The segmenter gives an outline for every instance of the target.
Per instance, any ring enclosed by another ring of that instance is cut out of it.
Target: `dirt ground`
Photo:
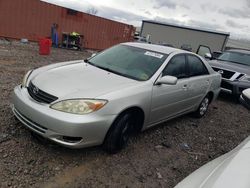
[[[10,109],[11,99],[11,94],[14,87],[20,83],[25,72],[30,69],[52,63],[70,60],[81,59],[88,57],[91,53],[57,49],[52,49],[51,56],[40,56],[38,53],[38,48],[37,44],[22,44],[18,42],[12,42],[0,41],[0,154],[0,187],[162,187],[169,188],[173,187],[186,176],[207,162],[231,150],[250,134],[250,112],[240,105],[233,102],[228,95],[221,96],[212,104],[206,116],[201,119],[194,119],[188,115],[176,119],[162,124],[144,132],[137,136],[132,138],[127,148],[115,155],[109,155],[102,151],[101,147],[75,150],[67,149],[57,145],[42,142],[33,137],[27,129],[19,122],[14,117]]]

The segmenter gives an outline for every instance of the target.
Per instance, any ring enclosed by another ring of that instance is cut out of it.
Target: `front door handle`
[[[187,84],[183,85],[183,90],[187,90],[188,88]]]

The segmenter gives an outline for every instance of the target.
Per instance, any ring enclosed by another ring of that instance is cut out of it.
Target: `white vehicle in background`
[[[249,137],[234,149],[228,153],[206,164],[191,174],[178,184],[174,188],[250,188],[250,137]]]
[[[243,105],[244,106],[249,110],[250,110],[250,88],[249,88],[245,90],[244,90],[241,95],[240,97],[240,101]]]

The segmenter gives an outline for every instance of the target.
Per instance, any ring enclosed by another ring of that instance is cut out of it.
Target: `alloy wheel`
[[[207,98],[208,97],[204,98],[200,106],[200,110],[198,111],[200,111],[200,115],[204,115],[206,112],[208,108],[209,103],[209,99]]]

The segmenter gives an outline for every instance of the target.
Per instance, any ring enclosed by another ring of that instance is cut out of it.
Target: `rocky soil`
[[[212,104],[206,116],[201,119],[194,119],[188,115],[176,119],[162,124],[144,132],[137,136],[132,138],[127,148],[115,155],[109,155],[102,151],[101,147],[75,150],[67,149],[52,143],[44,142],[33,137],[30,133],[19,121],[15,119],[10,109],[11,99],[11,94],[14,87],[20,83],[25,72],[31,69],[52,63],[71,60],[83,59],[91,55],[86,51],[81,52],[61,49],[52,49],[51,55],[47,56],[40,56],[38,53],[38,47],[36,43],[26,44],[22,44],[16,41],[11,42],[0,40],[0,187],[162,187],[169,188],[173,187],[186,176],[207,162],[231,150],[246,138],[250,133],[250,112],[240,105],[232,101],[230,97],[226,95],[222,96]]]

